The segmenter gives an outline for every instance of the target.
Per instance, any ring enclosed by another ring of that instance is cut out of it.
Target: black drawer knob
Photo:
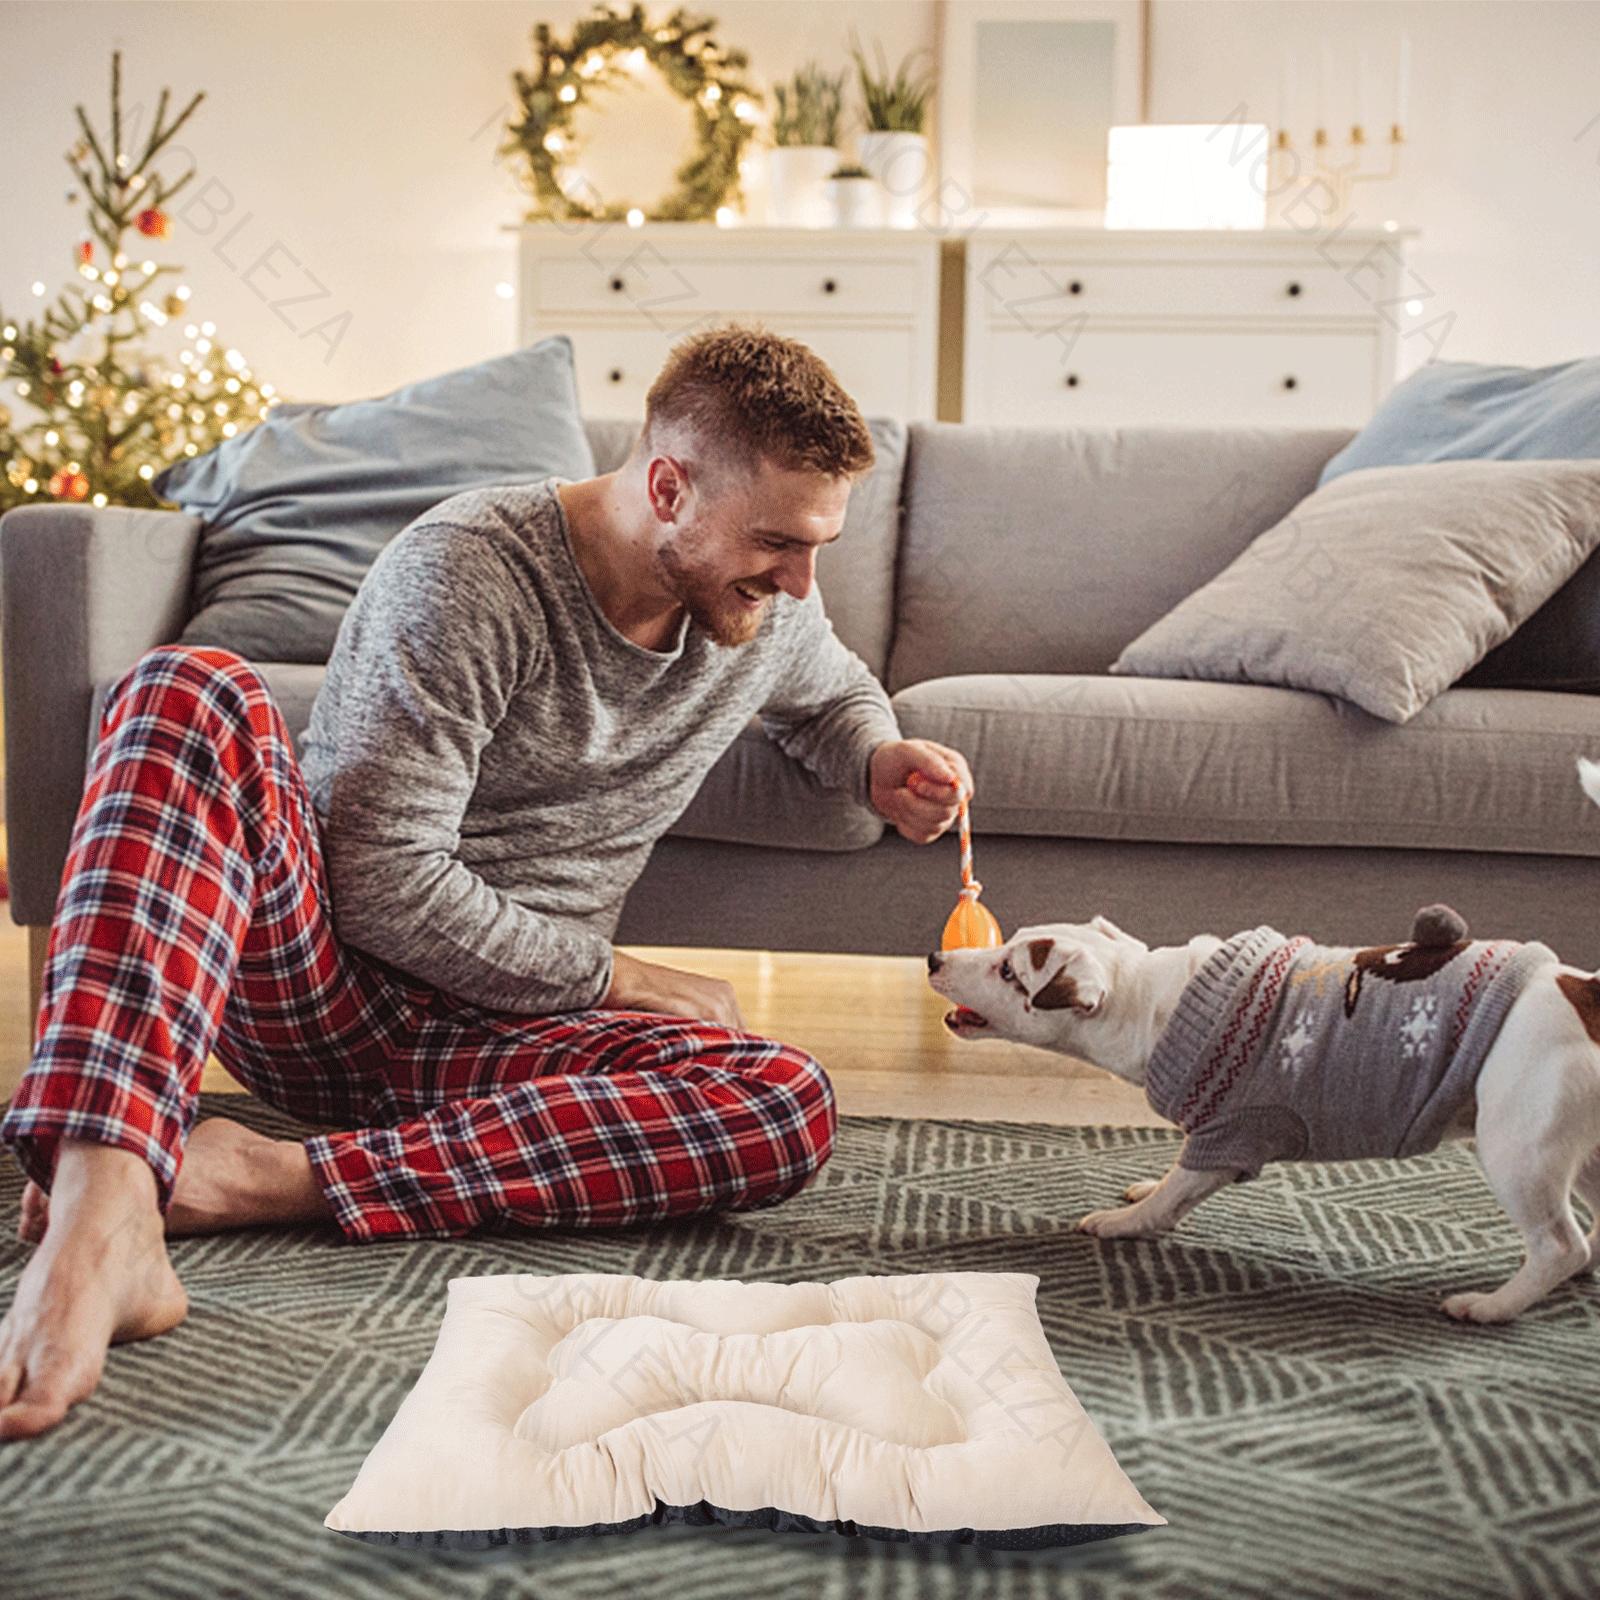
[[[1078,386],[1080,381],[1079,376],[1075,373],[1070,373],[1066,375],[1065,382],[1068,387],[1074,387]]]
[[[1286,287],[1286,293],[1292,297],[1298,297],[1302,292],[1302,285],[1297,281],[1290,281]]]
[[[1283,380],[1283,387],[1287,390],[1292,390],[1297,388],[1298,379],[1292,375],[1288,375]]]
[[[615,383],[620,383],[624,375],[622,369],[614,368],[609,371],[608,377],[610,382]]]
[[[614,292],[622,292],[626,286],[623,278],[619,276],[613,276],[609,281],[609,287]]]
[[[1073,279],[1069,284],[1069,294],[1076,295],[1083,293],[1083,286],[1080,280]]]
[[[836,293],[838,285],[835,279],[830,277],[824,280],[822,286],[824,292],[828,294]]]

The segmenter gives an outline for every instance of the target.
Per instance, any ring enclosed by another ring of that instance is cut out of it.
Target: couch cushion
[[[154,479],[154,489],[205,523],[195,569],[194,612],[181,635],[186,642],[223,646],[255,661],[325,662],[345,610],[378,551],[414,519],[458,491],[501,483],[526,483],[554,475],[580,480],[593,474],[594,460],[579,416],[570,339],[557,335],[517,351],[402,387],[382,397],[333,405],[295,404],[276,407],[263,422],[199,457],[180,460]]]
[[[896,629],[887,682],[892,690],[942,675],[982,672],[1101,672],[1137,634],[1216,574],[1314,488],[1321,466],[1351,435],[1350,429],[1168,428],[1046,430],[952,424],[914,424],[910,436]]]
[[[842,793],[824,788],[803,765],[787,756],[764,732],[758,718],[751,722],[713,768],[685,812],[668,832],[672,835],[719,842],[773,845],[829,851],[848,851],[871,846],[883,835],[883,820]],[[259,667],[298,749],[326,669],[321,665],[266,662]],[[92,755],[109,681],[96,684],[93,694],[89,746]]]
[[[1507,640],[1495,648],[1461,681],[1469,687],[1535,688],[1600,694],[1600,553],[1592,554],[1567,583]]]
[[[963,750],[974,769],[973,825],[978,832],[1160,841],[1403,847],[1600,856],[1600,819],[1579,789],[1574,763],[1579,753],[1600,754],[1600,707],[1589,697],[1548,692],[1448,689],[1403,727],[1385,722],[1335,698],[1292,689],[1176,680],[1090,676],[969,676],[922,683],[893,697],[906,736],[935,739]]]

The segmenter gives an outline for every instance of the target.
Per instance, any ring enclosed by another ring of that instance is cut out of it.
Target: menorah
[[[1401,148],[1406,139],[1400,122],[1390,123],[1387,140],[1369,141],[1365,128],[1359,122],[1351,124],[1342,160],[1335,157],[1338,149],[1325,126],[1315,127],[1310,140],[1310,162],[1303,161],[1288,129],[1280,126],[1274,138],[1269,165],[1269,194],[1283,194],[1285,185],[1322,183],[1332,198],[1331,213],[1326,220],[1337,221],[1350,212],[1355,184],[1392,179],[1400,172]],[[1368,151],[1388,147],[1384,164],[1376,164]]]

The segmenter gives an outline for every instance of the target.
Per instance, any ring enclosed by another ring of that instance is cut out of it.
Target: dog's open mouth
[[[944,1019],[945,1025],[953,1030],[963,1025],[971,1027],[988,1027],[987,1019],[972,1009],[964,1006],[959,1006],[954,1010],[947,1013]]]

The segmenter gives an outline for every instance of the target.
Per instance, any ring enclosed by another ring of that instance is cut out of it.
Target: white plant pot
[[[838,153],[830,147],[810,146],[773,147],[768,156],[768,187],[767,220],[770,225],[781,227],[825,228],[832,225],[832,212],[826,186],[829,174],[839,163]]]
[[[838,228],[869,228],[883,226],[884,192],[875,178],[852,177],[848,178],[828,178],[826,182],[832,225]]]
[[[862,132],[857,139],[858,161],[879,182],[884,192],[884,222],[890,227],[909,228],[917,225],[917,212],[926,190],[930,169],[929,145],[926,136],[918,133],[891,131]]]

